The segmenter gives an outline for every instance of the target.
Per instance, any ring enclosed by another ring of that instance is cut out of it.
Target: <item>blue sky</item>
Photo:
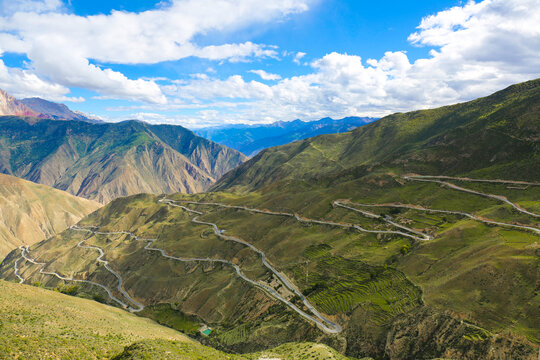
[[[540,4],[538,0],[428,1],[383,1],[373,2],[337,0],[186,0],[152,1],[21,0],[17,2],[0,0],[0,86],[18,97],[37,96],[65,103],[72,108],[113,121],[134,118],[156,123],[171,123],[194,127],[232,123],[250,123],[350,116],[381,116],[394,112],[439,106],[483,96],[513,83],[538,77],[540,73]]]

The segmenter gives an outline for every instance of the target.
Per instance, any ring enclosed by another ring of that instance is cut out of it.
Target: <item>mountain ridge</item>
[[[497,159],[497,164],[504,160],[506,164],[500,167],[517,167],[522,170],[523,180],[540,179],[539,170],[533,166],[512,162],[512,156],[518,157],[521,152],[536,154],[526,162],[533,163],[538,156],[535,143],[540,138],[538,119],[535,115],[539,110],[540,96],[540,79],[514,85],[492,95],[465,103],[447,106],[435,109],[393,114],[347,133],[324,135],[275,148],[265,150],[228,174],[213,186],[211,190],[223,190],[237,185],[246,189],[257,189],[276,180],[325,176],[324,173],[340,172],[346,173],[362,167],[367,168],[384,164],[412,172],[422,172],[436,175],[445,171],[451,174],[466,172],[476,167],[475,172],[479,171],[477,161],[488,167]],[[319,166],[310,171],[302,162],[311,159],[320,150],[330,152],[331,156],[324,158],[324,167]],[[482,142],[477,140],[492,136],[494,141]],[[498,169],[498,176],[508,170]],[[478,143],[486,144],[485,148],[474,145]],[[265,166],[265,161],[273,166]],[[267,171],[259,171],[263,166]],[[250,177],[250,173],[258,174]]]
[[[357,117],[348,117],[337,120],[328,117],[315,121],[310,121],[306,122],[298,119],[290,122],[280,121],[269,124],[260,124],[248,125],[244,124],[213,127],[199,129],[194,131],[199,135],[222,144],[233,148],[249,156],[253,156],[260,151],[266,148],[282,145],[294,141],[300,140],[322,134],[335,133],[340,133],[348,131],[376,120],[375,118]]]
[[[21,116],[38,117],[43,116],[42,114],[33,110],[22,102],[16,99],[5,91],[0,88],[0,116],[10,115]]]
[[[35,112],[40,114],[40,117],[56,120],[73,120],[86,121],[94,123],[100,123],[104,121],[94,119],[87,116],[81,113],[73,111],[67,106],[63,104],[45,100],[41,98],[33,97],[35,98],[26,98],[19,101],[24,104]],[[15,114],[9,114],[12,115],[17,115]]]
[[[85,121],[93,123],[101,123],[104,121],[89,117],[80,112],[73,111],[64,104],[53,102],[36,97],[23,99],[19,100],[0,88],[0,116],[14,116],[31,117],[43,119],[64,120],[74,120]]]
[[[119,196],[125,196],[143,192],[155,193],[188,192],[198,192],[207,188],[219,177],[246,159],[241,153],[197,136],[187,129],[178,126],[152,125],[136,121],[96,124],[72,120],[61,121],[13,117],[0,117],[0,172],[13,175],[60,189],[76,195],[106,203]]]

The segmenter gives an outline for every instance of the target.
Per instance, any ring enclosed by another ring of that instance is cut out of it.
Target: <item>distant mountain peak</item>
[[[20,100],[17,99],[4,90],[0,89],[0,116],[18,116],[39,118],[43,119],[64,120],[74,120],[85,121],[95,123],[99,123],[104,122],[100,120],[77,111],[72,111],[67,105],[50,101],[37,97],[27,98]]]
[[[279,121],[268,124],[238,125],[212,127],[199,129],[194,131],[199,135],[222,144],[233,148],[249,156],[253,156],[263,149],[323,134],[346,132],[375,120],[371,118],[350,117],[337,120],[328,117],[315,121],[305,121],[298,119],[291,121]]]
[[[6,115],[25,116],[35,117],[39,117],[43,114],[35,111],[23,103],[12,96],[4,90],[0,89],[0,116]]]
[[[80,112],[72,111],[69,107],[64,104],[54,102],[43,99],[36,97],[31,98],[26,98],[20,101],[32,110],[38,113],[42,114],[47,118],[57,120],[76,120],[94,122],[102,122],[99,120],[91,118]]]

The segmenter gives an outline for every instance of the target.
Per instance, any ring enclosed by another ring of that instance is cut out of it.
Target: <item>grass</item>
[[[156,341],[144,341],[133,345],[125,349],[123,353],[113,358],[113,360],[136,360],[149,359],[162,360],[209,359],[248,360],[310,360],[324,360],[328,359],[341,360],[349,359],[324,345],[312,343],[301,343],[285,344],[272,350],[252,354],[236,355],[226,355],[220,352],[206,348],[204,353],[199,349],[178,342]]]
[[[101,359],[113,356],[131,343],[148,339],[174,340],[181,343],[192,344],[192,340],[173,330],[159,325],[147,319],[137,317],[119,309],[97,303],[93,301],[70,296],[36,287],[0,281],[0,358],[11,359],[39,359],[48,358],[71,359]]]
[[[288,344],[276,349],[255,354],[238,355],[228,354],[203,345],[170,328],[159,325],[151,320],[133,315],[125,311],[91,301],[35,287],[0,281],[0,359],[7,359],[118,359],[181,359],[185,360],[206,359],[219,359],[242,360],[266,358],[277,356],[283,359],[323,359],[332,358],[339,360],[346,358],[324,345],[305,343]]]
[[[192,336],[196,335],[199,331],[200,323],[196,317],[187,315],[178,310],[174,309],[171,304],[158,304],[146,308],[141,312],[138,315],[152,319],[158,323],[164,325]]]

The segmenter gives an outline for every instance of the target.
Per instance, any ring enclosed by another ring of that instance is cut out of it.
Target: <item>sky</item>
[[[66,104],[71,108],[111,121],[131,119],[182,125],[190,128],[239,123],[265,123],[298,119],[309,121],[327,117],[363,116],[380,117],[391,113],[438,107],[484,96],[515,83],[540,77],[540,0],[494,0],[472,1],[442,0],[390,1],[328,0],[36,0],[0,0],[0,87],[19,98],[35,96]]]

